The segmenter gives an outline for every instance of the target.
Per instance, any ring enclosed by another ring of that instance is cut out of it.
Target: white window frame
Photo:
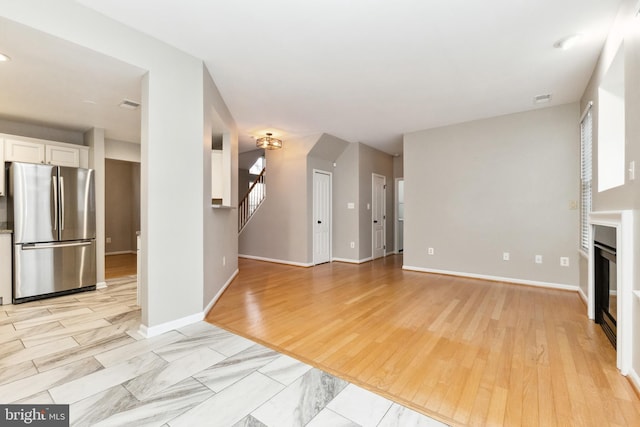
[[[592,180],[593,122],[592,111],[593,101],[588,103],[580,121],[581,145],[581,172],[580,176],[581,186],[580,225],[580,250],[588,254],[591,236],[591,228],[589,222],[589,215],[592,210]]]

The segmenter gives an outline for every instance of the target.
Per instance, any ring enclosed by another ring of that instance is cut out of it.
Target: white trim
[[[399,219],[398,207],[399,203],[398,198],[398,189],[400,181],[404,181],[404,177],[396,177],[394,180],[394,222],[393,226],[394,234],[394,253],[399,253],[399,224],[404,222]]]
[[[218,300],[222,295],[227,288],[232,282],[238,274],[240,269],[236,269],[232,275],[206,306],[203,311],[205,315],[210,311]]]
[[[239,254],[238,255],[239,258],[243,258],[255,260],[275,263],[282,264],[297,266],[302,267],[310,267],[314,265],[313,263],[303,263],[285,260],[275,259],[263,257],[247,255]]]
[[[104,282],[97,282],[96,285],[96,289],[103,289],[107,288],[107,283],[103,281]]]
[[[130,254],[136,254],[136,251],[134,250],[129,250],[125,251],[121,251],[107,252],[106,251],[105,256],[115,255]]]
[[[360,264],[371,261],[373,257],[369,257],[358,260],[354,259],[340,258],[333,257],[332,261],[348,263],[356,264]]]
[[[594,103],[593,101],[589,101],[585,107],[580,117],[579,123],[581,123],[584,119],[584,118],[591,109],[592,108]]]
[[[583,291],[581,287],[578,287],[578,291],[579,295],[586,305],[588,306],[588,298],[586,294]]]
[[[440,274],[464,277],[486,280],[533,286],[546,288],[573,291],[578,291],[579,287],[572,285],[554,283],[519,279],[495,276],[453,271],[433,269],[409,266],[403,265],[403,270],[416,271],[420,272]]]
[[[394,251],[386,252],[385,253],[385,257],[388,256],[394,255],[398,253],[396,250],[392,250]]]
[[[374,214],[374,207],[373,205],[375,189],[375,178],[382,178],[383,180],[382,207],[383,205],[383,217],[382,221],[383,229],[383,249],[386,253],[387,240],[386,231],[387,227],[386,225],[387,221],[386,216],[387,216],[386,205],[386,190],[387,180],[385,175],[380,174],[376,173],[372,173],[371,188],[372,193],[371,202],[371,220],[371,247],[372,259],[374,259],[375,253],[375,225],[373,216]],[[387,256],[383,254],[381,257]]]
[[[636,371],[632,368],[631,368],[627,376],[629,378],[632,385],[635,388],[636,392],[640,394],[640,377]]]
[[[155,336],[160,335],[166,332],[186,326],[204,320],[204,312],[199,312],[185,317],[160,324],[155,326],[149,327],[145,325],[141,324],[139,328],[139,333],[146,338],[150,338]]]
[[[591,236],[594,236],[593,227],[597,225],[612,227],[616,228],[616,237],[617,249],[616,260],[618,288],[620,296],[617,300],[617,367],[623,375],[628,375],[631,369],[633,357],[633,276],[634,253],[633,240],[634,235],[633,224],[633,212],[629,209],[619,211],[610,211],[590,212],[589,221]],[[588,316],[591,320],[595,318],[594,242],[591,237],[589,245],[588,282]]]
[[[333,179],[332,172],[322,170],[313,168],[312,178],[313,176],[312,185],[312,229],[312,247],[315,248],[315,236],[314,227],[317,219],[314,217],[315,213],[315,204],[316,200],[315,193],[315,182],[316,174],[321,174],[328,175],[329,179],[329,224],[329,258],[328,262],[331,262],[332,258],[332,248],[333,240],[332,238],[333,232]],[[313,261],[312,265],[318,265],[315,259],[316,255],[314,249],[312,255]],[[324,263],[325,261],[320,262]]]

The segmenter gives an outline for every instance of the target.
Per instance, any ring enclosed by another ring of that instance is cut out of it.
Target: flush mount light
[[[550,102],[552,95],[550,94],[541,94],[543,95],[538,95],[534,97],[534,103],[536,104],[540,104]]]
[[[582,34],[575,34],[564,37],[555,42],[553,46],[558,49],[567,50],[574,46],[582,36]]]
[[[272,150],[275,149],[280,149],[283,145],[282,140],[272,137],[272,133],[266,133],[267,136],[256,139],[256,146],[259,148]]]
[[[11,60],[11,59],[8,55],[1,53],[0,54],[0,62],[7,62]]]

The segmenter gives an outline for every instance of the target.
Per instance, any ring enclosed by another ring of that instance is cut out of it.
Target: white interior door
[[[372,177],[372,258],[376,259],[384,256],[386,248],[386,224],[385,203],[386,177],[381,175],[373,174]]]
[[[331,173],[315,170],[313,177],[313,227],[314,231],[313,244],[313,256],[314,264],[326,263],[331,261],[331,202],[332,198],[331,177]]]

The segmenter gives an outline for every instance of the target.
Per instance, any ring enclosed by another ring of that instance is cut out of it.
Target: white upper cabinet
[[[46,145],[45,150],[45,163],[61,166],[80,167],[80,150],[76,148],[65,147],[53,145]]]
[[[88,168],[89,148],[70,144],[23,137],[13,137],[9,135],[5,135],[4,142],[4,162],[10,162],[15,161],[19,162],[48,164],[60,166],[79,167]]]
[[[41,143],[19,140],[9,139],[5,139],[5,161],[8,162],[16,161],[30,163],[45,163],[45,145]]]

